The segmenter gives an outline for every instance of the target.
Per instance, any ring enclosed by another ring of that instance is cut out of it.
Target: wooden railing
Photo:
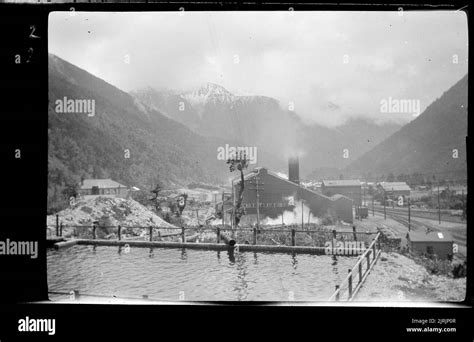
[[[63,230],[66,228],[91,229],[93,239],[97,239],[97,228],[116,229],[116,235],[118,240],[122,240],[122,235],[123,229],[138,229],[147,230],[149,241],[153,241],[155,234],[155,230],[158,230],[157,235],[159,239],[174,236],[181,236],[182,243],[191,237],[186,237],[186,231],[204,232],[205,231],[214,231],[216,235],[216,241],[220,242],[222,232],[229,232],[233,233],[242,232],[252,232],[252,243],[256,246],[259,234],[272,233],[288,233],[291,237],[291,246],[296,246],[296,233],[315,234],[324,234],[331,238],[337,239],[338,237],[344,239],[357,240],[378,233],[376,232],[357,232],[354,230],[305,230],[290,228],[283,229],[279,228],[269,228],[265,229],[253,227],[251,228],[234,228],[222,226],[173,227],[145,226],[101,226],[97,224],[89,225],[66,225],[61,222],[57,222],[56,226],[50,226],[51,228],[56,227],[56,237],[63,237]],[[168,231],[168,233],[162,233],[160,230]],[[172,232],[175,229],[176,233]]]
[[[380,233],[379,231],[369,246],[360,257],[352,269],[348,269],[348,275],[340,284],[336,285],[336,289],[329,299],[329,301],[340,301],[342,295],[347,294],[347,297],[342,300],[352,301],[375,264],[378,259],[381,252],[380,243]],[[354,280],[357,279],[357,282],[354,287]]]

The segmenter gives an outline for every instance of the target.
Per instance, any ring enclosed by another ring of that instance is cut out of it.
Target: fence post
[[[377,253],[376,252],[376,243],[374,240],[373,248],[374,256],[374,260],[375,258]]]
[[[255,226],[253,229],[253,245],[256,245],[257,243],[257,230]]]
[[[349,276],[348,280],[348,284],[349,298],[350,300],[352,297],[352,270],[350,269],[348,269]]]
[[[292,246],[295,246],[295,232],[296,234],[294,227],[291,232]]]
[[[63,224],[61,221],[60,226],[60,237],[62,237],[63,228]]]
[[[217,227],[217,235],[216,239],[217,243],[220,243],[220,229],[221,228]]]
[[[182,234],[181,232],[182,238],[182,242],[185,243],[185,229],[186,228],[182,227]]]
[[[354,241],[357,241],[356,227],[354,224],[353,229],[353,237]]]
[[[79,298],[80,294],[78,290],[74,290],[70,291],[70,299],[75,300],[77,300]]]
[[[120,242],[121,238],[121,227],[122,226],[118,225],[118,239]]]
[[[56,236],[59,236],[59,216],[60,215],[56,214]]]
[[[358,265],[359,271],[359,283],[361,283],[362,279],[362,262],[359,262],[359,267]]]
[[[336,230],[335,229],[331,232],[333,232],[333,238],[336,240],[337,239]]]
[[[370,268],[370,254],[371,250],[368,250],[367,253],[366,258],[367,256],[367,272]]]
[[[337,292],[336,295],[335,299],[337,300],[335,301],[339,301],[340,297],[340,292]],[[338,285],[335,286],[336,291],[338,291],[340,286]]]
[[[96,225],[94,222],[93,227],[93,239],[96,239]]]
[[[151,242],[153,239],[153,228],[151,225],[149,228],[149,233],[150,237],[149,238]]]

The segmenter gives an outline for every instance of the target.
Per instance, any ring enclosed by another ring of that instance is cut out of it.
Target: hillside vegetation
[[[422,114],[389,137],[351,164],[344,170],[344,174],[365,174],[369,171],[374,175],[422,173],[435,175],[435,179],[449,178],[453,179],[466,180],[467,174],[466,151],[468,92],[468,76],[466,75],[438,99],[428,106]],[[455,152],[452,151],[457,149],[457,159]]]
[[[90,178],[111,178],[125,185],[151,189],[159,180],[170,186],[197,181],[212,183],[221,182],[229,175],[225,162],[216,159],[217,146],[223,146],[222,140],[203,137],[193,132],[185,126],[155,111],[143,111],[133,97],[100,79],[51,54],[49,60],[48,157],[48,206],[49,210],[64,208],[64,200],[68,197],[67,186],[78,183],[81,177]],[[95,99],[95,116],[78,113],[56,113],[55,108],[55,101],[64,97],[71,99]]]

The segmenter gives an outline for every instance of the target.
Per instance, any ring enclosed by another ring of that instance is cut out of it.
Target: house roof
[[[123,188],[127,188],[126,186],[115,181],[111,179],[84,179],[80,186],[80,189],[92,189],[92,187],[105,188],[119,188],[119,187]]]
[[[404,182],[382,182],[378,184],[385,190],[388,191],[411,191],[411,188]]]
[[[361,186],[361,182],[358,180],[323,180],[322,183],[325,186],[337,187],[338,186]]]
[[[443,232],[432,231],[426,232],[428,231],[412,231],[408,233],[408,237],[410,241],[417,242],[452,242],[453,240],[451,236],[447,233]]]

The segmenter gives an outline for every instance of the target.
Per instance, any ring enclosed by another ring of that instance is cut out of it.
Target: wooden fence
[[[348,275],[340,284],[336,285],[336,290],[329,299],[329,301],[341,301],[341,295],[347,294],[347,297],[343,300],[352,301],[377,261],[381,252],[380,239],[380,231],[375,237],[365,252],[361,255],[353,268],[348,270]],[[357,283],[353,284],[355,279],[357,279]]]
[[[180,236],[183,243],[193,237],[191,236],[186,237],[186,231],[202,232],[207,231],[213,231],[216,235],[216,241],[219,243],[222,238],[222,232],[230,232],[232,235],[238,232],[252,232],[252,244],[257,246],[258,236],[267,233],[288,233],[291,237],[291,246],[296,246],[296,233],[315,234],[324,234],[329,238],[335,239],[339,238],[345,240],[349,239],[355,241],[363,239],[377,233],[375,232],[356,232],[354,228],[352,231],[348,230],[305,230],[290,228],[283,229],[281,228],[269,228],[265,229],[253,227],[254,228],[240,228],[234,229],[230,227],[221,226],[173,227],[145,226],[99,226],[98,224],[88,225],[64,225],[62,222],[56,221],[56,237],[63,237],[63,231],[65,228],[92,229],[92,239],[97,239],[97,228],[114,229],[118,240],[122,240],[122,235],[123,229],[140,229],[146,231],[149,241],[153,241],[154,236],[158,236],[158,239],[175,236]],[[169,231],[166,233],[159,232],[160,230]],[[178,232],[169,232],[174,230]]]

